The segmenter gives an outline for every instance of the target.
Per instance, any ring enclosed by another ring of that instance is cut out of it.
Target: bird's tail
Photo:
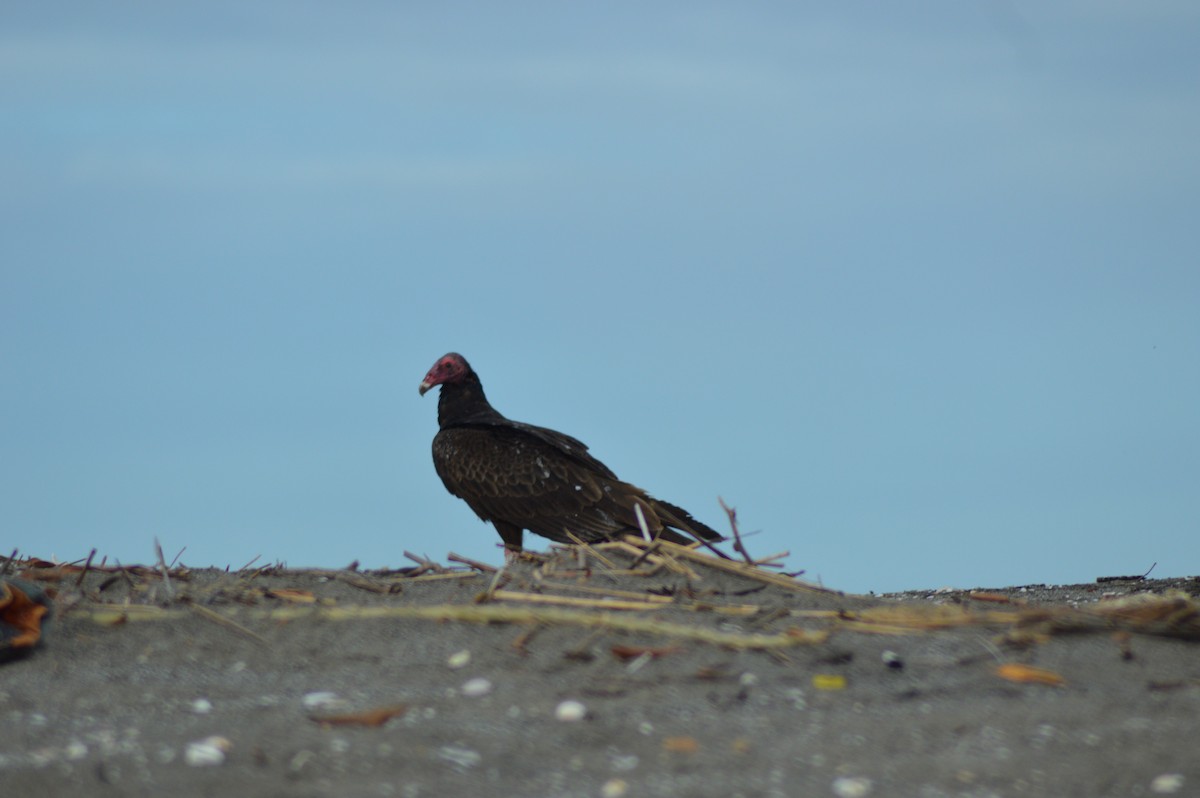
[[[677,506],[658,499],[650,499],[651,507],[665,526],[659,536],[669,541],[686,545],[696,541],[724,559],[732,559],[727,555],[716,548],[713,543],[725,540],[724,536],[691,516],[687,511]],[[674,530],[679,529],[691,538]]]

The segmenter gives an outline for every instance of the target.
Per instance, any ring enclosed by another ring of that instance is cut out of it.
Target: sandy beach
[[[586,551],[566,547],[495,571],[446,562],[383,573],[248,568],[238,572],[188,568],[71,566],[27,560],[6,563],[6,580],[44,594],[53,611],[38,647],[0,665],[0,778],[5,795],[348,796],[522,795],[533,796],[1115,796],[1200,794],[1200,647],[1199,580],[1111,580],[1093,584],[858,596],[814,586],[767,569],[720,563],[707,556],[608,544]]]

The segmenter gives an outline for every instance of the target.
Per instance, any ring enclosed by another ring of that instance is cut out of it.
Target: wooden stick
[[[405,583],[410,582],[417,582],[436,581],[458,579],[470,579],[477,578],[482,575],[474,571],[463,571],[448,571],[443,573],[425,574],[409,577],[403,577],[401,581]]]
[[[678,558],[700,563],[715,569],[740,575],[758,581],[792,590],[808,592],[816,592],[840,595],[840,591],[832,590],[761,569],[751,564],[719,559],[687,547],[661,540],[664,555],[668,553]],[[639,547],[640,539],[629,534],[625,540],[635,547]]]
[[[435,573],[439,573],[446,569],[437,563],[430,560],[426,557],[409,552],[406,550],[402,553],[405,557],[419,564],[422,567],[414,575],[430,571]]]
[[[701,576],[694,571],[663,552],[657,551],[659,541],[657,540],[648,545],[656,550],[654,554],[646,555],[645,559],[659,568],[666,567],[667,569],[685,576],[698,582]],[[627,535],[625,540],[607,542],[596,546],[605,550],[617,550],[622,551],[636,558],[643,554],[643,548],[647,545],[642,539],[632,535]],[[636,541],[638,545],[631,545],[628,541]]]
[[[449,561],[461,563],[479,571],[486,573],[491,573],[497,570],[494,566],[450,552],[447,557]]]
[[[618,600],[603,600],[506,590],[500,589],[492,592],[491,596],[493,599],[541,604],[548,604],[572,607],[585,607],[594,609],[615,610],[653,610],[662,608],[662,604],[648,601]]]
[[[783,567],[777,561],[790,556],[790,551],[784,551],[769,556],[767,557],[755,559],[752,564],[762,567],[762,566]]]
[[[592,555],[606,567],[611,570],[617,568],[612,562],[596,551],[594,547],[590,544],[569,531],[567,531],[567,535],[571,538],[575,545],[579,546],[582,550]]]
[[[168,570],[160,543],[156,536],[154,539],[154,545],[160,570],[163,576],[164,586],[169,599],[174,599],[174,591],[171,584]]]
[[[96,550],[95,548],[92,548],[87,559],[83,569],[80,573],[76,583],[77,588],[82,587],[83,582],[91,566]]]
[[[754,565],[754,561],[749,554],[742,541],[738,527],[736,517],[736,510],[728,506],[721,497],[718,497],[719,504],[726,513],[728,517],[734,540],[733,545],[734,549],[737,553],[741,554],[747,564]]]
[[[193,603],[189,605],[195,613],[209,620],[232,629],[256,641],[265,646],[269,646],[268,641],[256,633],[229,618],[203,606]]]
[[[669,596],[633,591],[593,587],[589,585],[550,582],[546,581],[541,583],[541,587],[564,590],[569,590],[624,599],[654,602],[668,605],[674,603],[675,599]]]

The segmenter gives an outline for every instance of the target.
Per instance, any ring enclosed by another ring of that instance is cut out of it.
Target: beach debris
[[[197,603],[187,604],[193,613],[205,619],[235,631],[265,646],[269,645],[265,639],[256,633],[228,617]]]
[[[971,591],[966,594],[965,598],[972,600],[981,602],[1005,604],[1024,604],[1023,600],[1014,598],[1005,594],[986,591]]]
[[[492,692],[493,688],[492,682],[486,678],[482,677],[471,678],[459,688],[462,695],[468,697],[480,697],[485,696]]]
[[[453,670],[461,669],[470,663],[471,659],[471,655],[470,651],[465,649],[454,653],[447,660],[447,667]]]
[[[49,600],[41,589],[30,583],[18,579],[0,578],[0,662],[27,654],[39,644],[43,635],[42,622],[50,612]]]
[[[639,756],[635,754],[621,754],[614,752],[610,754],[610,764],[613,770],[617,772],[631,772],[637,768],[640,762]]]
[[[689,754],[693,754],[699,751],[699,743],[694,737],[686,736],[673,736],[664,738],[662,745],[663,750],[670,753]]]
[[[559,721],[570,722],[576,722],[585,718],[587,714],[587,710],[584,704],[575,700],[564,700],[557,705],[555,709],[555,716]]]
[[[491,573],[496,571],[497,567],[451,552],[447,556],[447,561],[456,562],[466,565],[475,570],[485,573]]]
[[[408,709],[407,705],[397,704],[374,708],[358,712],[337,714],[310,714],[309,719],[323,726],[351,726],[378,727],[382,726],[390,720],[404,715]]]
[[[320,711],[339,710],[348,706],[348,702],[332,691],[316,691],[305,694],[300,701],[305,709],[311,711]]]
[[[309,604],[316,603],[316,595],[310,590],[306,590],[290,588],[275,588],[265,590],[263,594],[265,598],[273,598],[288,602],[300,604]]]
[[[903,669],[904,662],[900,655],[891,650],[886,650],[881,653],[881,658],[886,667],[897,670]]]
[[[1065,684],[1065,679],[1057,672],[1047,669],[1020,663],[1006,663],[996,667],[995,674],[1001,678],[1012,682],[1053,686],[1061,686]]]
[[[447,569],[426,556],[413,553],[406,550],[402,553],[406,558],[418,564],[418,567],[410,572],[413,576],[428,573],[444,573]]]
[[[601,798],[620,798],[628,792],[629,785],[624,779],[616,778],[611,778],[602,785],[600,793]]]
[[[510,647],[518,654],[525,656],[529,654],[528,645],[541,629],[541,626],[532,626],[523,631],[510,643]]]
[[[516,601],[534,604],[541,604],[609,610],[628,610],[633,611],[662,609],[662,604],[656,601],[640,600],[592,599],[578,597],[497,589],[490,594],[490,599],[505,601]]]
[[[859,776],[853,777],[844,776],[835,778],[831,786],[833,793],[838,798],[865,798],[871,791],[874,783],[868,778]]]
[[[193,713],[202,715],[210,713],[213,708],[213,704],[207,698],[197,698],[190,703],[190,708]]]
[[[1150,787],[1151,792],[1158,794],[1174,794],[1180,791],[1184,784],[1185,780],[1183,775],[1178,773],[1166,773],[1155,777],[1151,782]]]
[[[302,749],[290,758],[287,768],[289,772],[294,775],[302,773],[311,761],[315,758],[316,754],[312,750],[306,749]]]
[[[845,689],[847,685],[847,680],[845,676],[840,674],[817,673],[812,676],[812,683],[814,688],[818,690],[829,691],[835,691]]]
[[[463,770],[476,766],[482,762],[482,755],[476,751],[459,745],[448,745],[437,749],[437,756]]]
[[[184,760],[189,766],[200,767],[221,765],[226,761],[227,755],[232,747],[232,742],[226,737],[215,735],[188,744],[185,749]]]

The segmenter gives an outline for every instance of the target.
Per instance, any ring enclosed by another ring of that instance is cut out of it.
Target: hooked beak
[[[434,387],[432,384],[426,381],[422,381],[419,386],[419,394],[422,396],[432,388]]]

